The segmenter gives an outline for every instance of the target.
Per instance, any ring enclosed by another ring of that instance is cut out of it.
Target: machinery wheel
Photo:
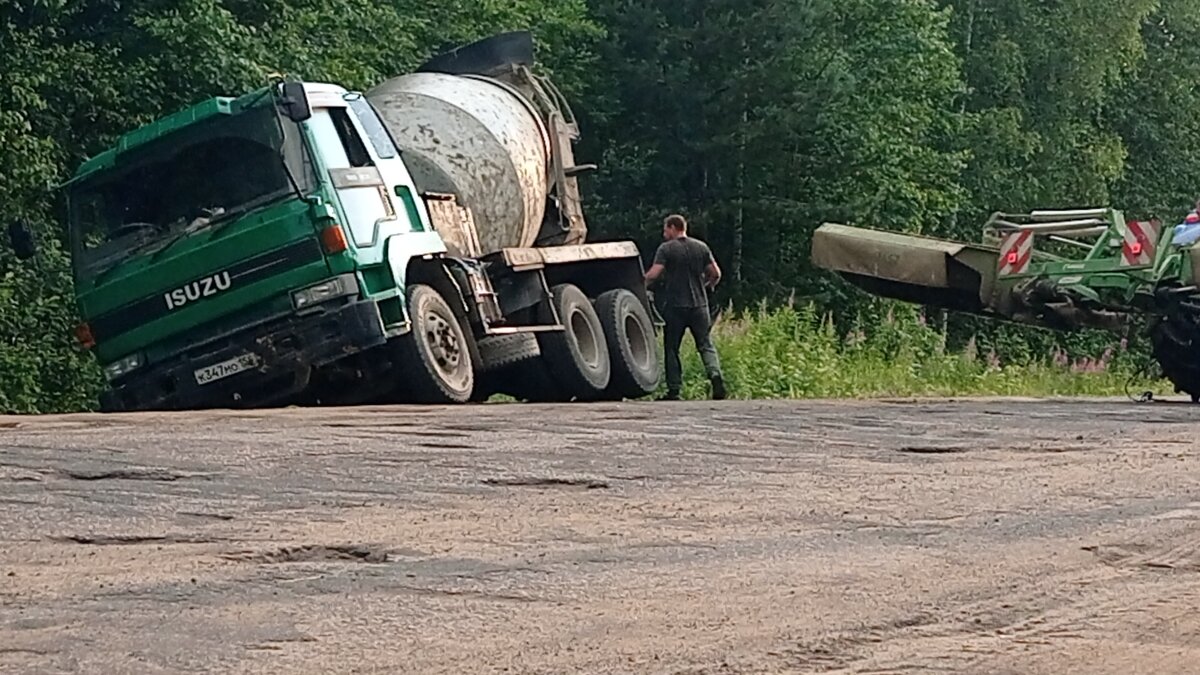
[[[441,295],[430,286],[417,284],[408,290],[408,302],[412,330],[400,339],[401,362],[404,368],[400,375],[403,379],[401,389],[405,395],[404,399],[412,402],[440,404],[465,403],[471,400],[474,388],[474,369],[466,336],[458,319]]]
[[[612,364],[611,380],[607,390],[608,398],[619,400],[623,398],[637,399],[653,394],[659,383],[659,371],[654,339],[654,326],[648,313],[636,295],[625,289],[616,289],[603,294],[596,300],[595,308],[604,330]]]
[[[611,361],[603,327],[594,307],[586,295],[574,284],[562,284],[554,287],[550,298],[564,327],[563,331],[537,334],[542,357],[553,378],[561,387],[566,397],[584,401],[602,399],[611,380]]]
[[[1177,392],[1189,394],[1193,402],[1200,402],[1200,355],[1195,344],[1200,335],[1200,327],[1182,318],[1167,318],[1154,323],[1150,332],[1153,355],[1160,366],[1164,375],[1174,386]]]

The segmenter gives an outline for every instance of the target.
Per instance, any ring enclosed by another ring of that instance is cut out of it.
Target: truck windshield
[[[297,125],[285,119],[283,136],[271,106],[260,106],[233,116],[218,116],[154,141],[120,156],[117,166],[73,185],[69,194],[71,238],[79,277],[92,277],[131,255],[157,250],[190,233],[228,220],[294,193],[283,164],[286,160],[302,191],[311,186],[311,169]]]

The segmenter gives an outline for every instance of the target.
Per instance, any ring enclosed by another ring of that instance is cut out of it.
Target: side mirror
[[[282,94],[279,104],[283,109],[286,116],[294,122],[300,123],[312,117],[312,110],[303,83],[297,82],[284,82],[282,88]]]
[[[8,232],[12,249],[19,260],[28,260],[36,255],[37,248],[32,231],[27,222],[23,221],[16,221],[9,224]]]

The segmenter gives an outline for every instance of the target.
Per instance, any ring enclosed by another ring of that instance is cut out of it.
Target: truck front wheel
[[[429,285],[414,284],[409,290],[408,297],[411,331],[400,339],[403,367],[401,388],[405,399],[420,403],[445,404],[470,402],[474,388],[474,369],[466,336],[458,319],[441,295]]]
[[[602,325],[590,300],[576,285],[562,284],[553,288],[551,301],[564,328],[561,332],[539,333],[538,339],[543,359],[555,380],[561,385],[568,397],[584,401],[601,399],[610,382],[612,369],[608,346]]]

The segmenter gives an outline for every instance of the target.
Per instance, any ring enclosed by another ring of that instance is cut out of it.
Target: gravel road
[[[586,673],[1195,673],[1200,662],[1200,408],[1110,401],[975,400],[962,402],[668,403],[578,406],[493,405],[447,409],[395,408],[0,419],[0,673],[173,673],[177,672]]]

